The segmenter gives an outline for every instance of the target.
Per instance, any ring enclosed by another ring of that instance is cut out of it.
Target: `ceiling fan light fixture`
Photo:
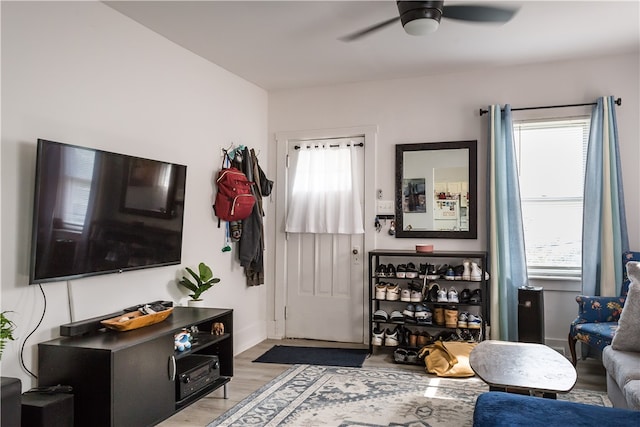
[[[407,34],[415,36],[421,36],[429,34],[434,32],[438,29],[439,25],[439,21],[429,18],[424,18],[420,19],[416,19],[408,22],[404,25],[404,29]]]
[[[406,33],[415,36],[421,36],[435,32],[438,29],[442,15],[443,5],[443,1],[398,1],[397,4],[399,11],[402,24]]]

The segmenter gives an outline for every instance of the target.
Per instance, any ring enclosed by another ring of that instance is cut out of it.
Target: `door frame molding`
[[[278,171],[276,179],[276,187],[284,191],[276,191],[275,248],[274,262],[275,266],[275,275],[273,309],[274,318],[268,322],[267,337],[271,339],[280,339],[285,338],[285,307],[287,300],[287,289],[285,281],[286,262],[285,251],[287,242],[284,229],[287,200],[287,155],[290,141],[298,141],[308,139],[340,138],[357,136],[364,137],[364,227],[363,246],[361,254],[361,261],[363,265],[363,301],[368,302],[368,252],[374,248],[375,228],[373,219],[375,215],[375,189],[377,184],[375,170],[376,160],[378,127],[374,125],[328,129],[323,129],[283,132],[276,132],[276,170]],[[368,303],[363,306],[364,313],[362,326],[363,334],[363,341],[368,341],[368,334],[363,333],[368,329]]]

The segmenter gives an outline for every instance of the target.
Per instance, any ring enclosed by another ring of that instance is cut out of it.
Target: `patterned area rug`
[[[471,426],[475,399],[482,393],[488,391],[488,386],[478,378],[455,379],[441,378],[421,372],[411,372],[395,369],[330,367],[324,366],[296,365],[255,392],[207,426],[290,426],[294,427],[329,426],[349,427],[364,426],[405,426],[409,427],[430,426]],[[574,390],[567,394],[559,395],[560,399],[611,407],[605,393],[582,390]]]

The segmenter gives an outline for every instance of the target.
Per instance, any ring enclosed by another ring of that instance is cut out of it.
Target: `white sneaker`
[[[395,284],[389,284],[387,285],[386,294],[386,300],[391,301],[396,301],[400,299],[400,290],[399,285]]]
[[[478,316],[471,314],[469,314],[467,321],[469,330],[470,329],[481,329],[482,322],[482,318],[478,315]]]
[[[385,338],[385,335],[384,330],[373,329],[372,340],[372,345],[377,346],[382,346]]]
[[[385,300],[386,298],[386,293],[387,287],[385,283],[380,283],[376,285],[375,292],[375,299],[380,300]]]
[[[437,295],[437,302],[448,302],[447,291],[444,289],[439,289]]]
[[[459,302],[458,293],[456,289],[452,287],[451,287],[448,293],[447,299],[448,297],[448,302],[457,303]]]
[[[482,269],[479,267],[477,263],[473,262],[471,264],[471,281],[482,281],[483,273]],[[489,274],[485,271],[484,274],[485,280],[489,280]]]
[[[401,295],[400,300],[404,302],[411,302],[411,291],[408,289],[402,289],[401,291]]]
[[[373,318],[374,322],[387,322],[389,319],[389,315],[383,310],[379,309],[374,312]]]
[[[462,280],[467,281],[471,281],[471,261],[468,259],[464,259],[463,262],[463,266],[464,268],[462,276]]]
[[[420,291],[414,290],[412,292],[411,290],[410,302],[422,302],[423,298],[422,294]]]
[[[392,332],[387,329],[385,333],[385,338],[384,345],[387,346],[391,347],[395,347],[399,345],[398,332],[397,328]]]

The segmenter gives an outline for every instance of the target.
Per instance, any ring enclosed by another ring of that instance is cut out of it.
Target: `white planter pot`
[[[189,299],[188,302],[188,307],[204,307],[204,300],[200,299],[199,300]]]

